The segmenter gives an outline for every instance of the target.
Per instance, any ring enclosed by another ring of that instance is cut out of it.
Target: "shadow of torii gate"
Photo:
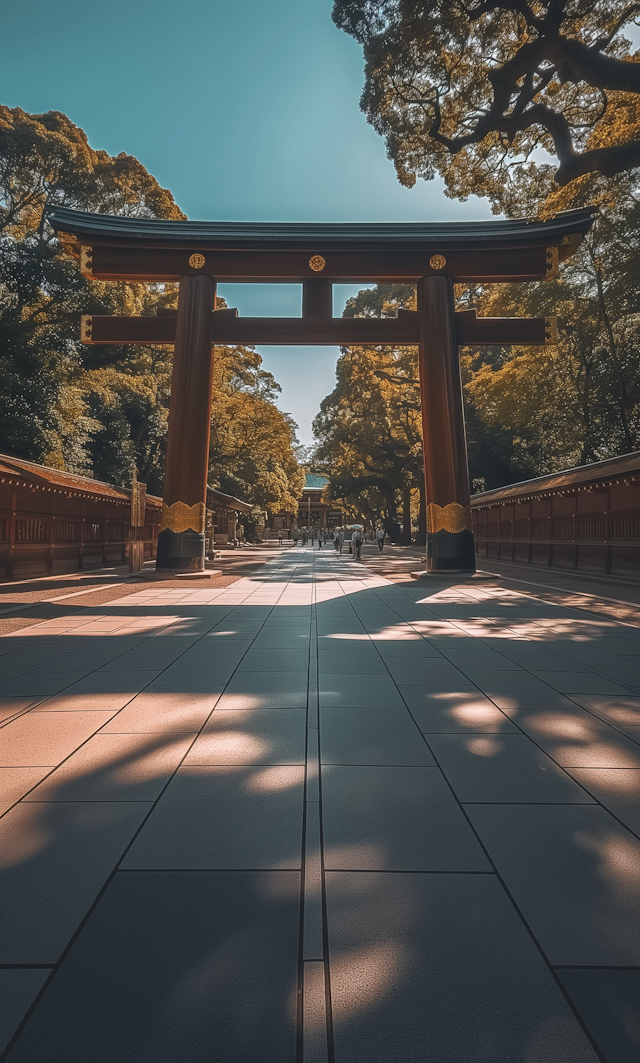
[[[168,434],[162,528],[158,540],[157,569],[176,571],[204,569],[206,493],[210,430],[213,344],[372,345],[418,345],[427,508],[427,572],[474,572],[475,556],[471,525],[468,469],[458,348],[461,344],[543,344],[555,342],[555,319],[477,318],[474,310],[455,312],[453,283],[531,282],[556,277],[559,263],[572,255],[593,222],[594,208],[568,211],[546,221],[494,220],[471,223],[392,223],[370,224],[227,223],[153,220],[93,214],[58,207],[47,214],[65,247],[78,258],[83,276],[103,280],[179,282],[178,310],[153,317],[83,317],[81,338],[86,344],[175,344]],[[239,318],[236,310],[216,310],[216,282],[302,283],[303,299],[302,318]],[[417,311],[399,311],[396,319],[333,319],[332,283],[417,283]]]

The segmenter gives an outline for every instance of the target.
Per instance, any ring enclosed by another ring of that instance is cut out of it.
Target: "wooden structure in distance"
[[[84,343],[175,343],[162,528],[158,546],[158,567],[172,569],[204,567],[204,520],[210,422],[211,352],[213,343],[271,343],[351,345],[418,344],[423,420],[423,445],[428,508],[427,570],[439,572],[474,571],[474,558],[458,346],[465,343],[547,343],[555,340],[553,323],[546,319],[480,319],[473,312],[455,313],[453,283],[535,282],[556,277],[560,263],[573,254],[593,221],[593,209],[568,211],[548,220],[495,220],[469,223],[297,224],[169,221],[90,214],[57,207],[47,215],[66,249],[78,259],[82,273],[90,279],[130,281],[180,281],[178,313],[146,318],[84,318],[82,325]],[[241,319],[234,311],[216,312],[215,295],[218,282],[301,282],[303,289],[302,319]],[[418,311],[400,313],[396,319],[332,319],[332,284],[346,282],[417,283]]]

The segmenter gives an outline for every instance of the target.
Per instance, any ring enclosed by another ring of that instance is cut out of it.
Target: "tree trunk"
[[[593,252],[591,256],[594,267],[597,286],[600,312],[609,342],[609,353],[613,366],[617,384],[618,396],[618,410],[625,443],[626,452],[631,452],[634,447],[627,416],[628,396],[624,377],[618,356],[617,346],[610,318],[608,312],[601,272],[595,261]]]
[[[403,516],[402,543],[409,546],[411,542],[411,490],[410,485],[406,484],[403,489]]]
[[[415,543],[419,546],[426,546],[426,491],[424,474],[419,477],[419,493],[420,499],[418,519],[418,528]]]

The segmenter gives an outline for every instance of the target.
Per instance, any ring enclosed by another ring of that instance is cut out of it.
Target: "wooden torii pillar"
[[[444,275],[422,277],[417,286],[418,313],[420,318],[419,371],[422,414],[423,454],[427,509],[427,532],[426,571],[431,572],[475,572],[475,553],[471,522],[469,478],[462,390],[453,286],[452,278]]]
[[[167,442],[162,520],[158,541],[156,566],[158,570],[186,572],[205,569],[205,530],[212,391],[212,317],[216,300],[216,280],[209,275],[200,273],[183,276],[180,281],[177,315]]]

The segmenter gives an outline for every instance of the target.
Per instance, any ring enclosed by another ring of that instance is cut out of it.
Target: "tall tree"
[[[261,358],[253,349],[241,347],[215,347],[210,462],[210,483],[215,484],[222,490],[248,501],[261,510],[276,513],[282,510],[295,514],[304,484],[304,475],[296,455],[296,425],[290,416],[279,409],[275,402],[281,390],[271,374],[261,368]]]
[[[639,210],[631,181],[617,180],[616,204],[605,204],[595,226],[574,258],[564,266],[561,276],[550,284],[497,286],[476,293],[475,301],[481,313],[499,316],[557,316],[558,344],[548,348],[467,349],[462,356],[468,406],[483,426],[510,436],[510,463],[535,475],[577,464],[583,464],[640,448],[640,281]],[[628,184],[626,196],[622,184]]]
[[[365,82],[361,105],[373,127],[384,137],[401,184],[412,186],[417,177],[431,178],[440,172],[452,196],[464,198],[471,192],[488,196],[502,208],[506,189],[553,174],[560,186],[592,171],[608,176],[640,166],[640,64],[624,31],[640,17],[640,4],[623,0],[334,0],[333,21],[364,46]],[[557,166],[529,163],[540,148],[558,160]]]
[[[473,289],[455,286],[460,306],[475,305],[482,316],[556,316],[558,323],[558,343],[548,347],[468,347],[460,350],[464,386],[470,478],[476,489],[495,487],[578,464],[583,464],[640,447],[640,209],[635,193],[635,181],[624,175],[604,189],[594,176],[583,195],[598,199],[603,212],[581,248],[555,281],[530,285],[497,285]],[[419,383],[416,348],[354,348],[344,352],[338,364],[338,385],[324,401],[314,427],[319,441],[318,457],[324,460],[336,489],[351,501],[374,498],[379,512],[384,504],[378,487],[382,477],[397,501],[402,493],[402,476],[413,477],[416,487],[423,483],[415,461],[420,447]],[[393,315],[399,306],[415,308],[415,289],[410,285],[381,286],[361,291],[348,305],[346,313],[368,316]],[[405,412],[410,409],[415,449],[405,447]]]
[[[171,353],[161,348],[84,348],[78,341],[78,322],[80,313],[152,313],[158,305],[172,305],[174,290],[85,281],[46,222],[45,206],[54,203],[98,212],[172,218],[184,218],[168,190],[162,189],[137,159],[123,153],[115,157],[90,148],[85,133],[59,112],[31,116],[20,109],[0,108],[0,448],[26,458],[122,482],[129,480],[135,463],[156,490],[161,484],[158,432],[166,412],[168,389],[164,388],[164,415],[155,390],[155,379],[170,374]]]
[[[337,363],[337,384],[333,392],[323,400],[313,426],[318,445],[315,457],[330,477],[332,498],[354,513],[367,519],[395,523],[400,517],[407,526],[411,505],[417,517],[418,498],[424,496],[420,401],[417,385],[417,361],[415,349],[408,347],[345,347]],[[365,289],[347,303],[344,316],[393,316],[398,307],[415,307],[415,288],[410,285],[380,285],[373,289]]]
[[[134,467],[151,492],[162,493],[173,351],[167,346],[122,346],[86,347],[78,342],[78,321],[81,313],[146,315],[178,305],[175,285],[112,284],[85,280],[46,222],[46,205],[56,204],[103,213],[173,219],[185,217],[172,198],[134,157],[122,153],[114,157],[91,148],[84,132],[58,111],[33,116],[17,108],[0,107],[0,451],[121,484],[129,483]],[[227,488],[264,508],[293,508],[302,483],[294,453],[295,425],[274,403],[280,388],[260,367],[261,359],[254,350],[217,348],[212,463],[213,483],[227,478]]]

